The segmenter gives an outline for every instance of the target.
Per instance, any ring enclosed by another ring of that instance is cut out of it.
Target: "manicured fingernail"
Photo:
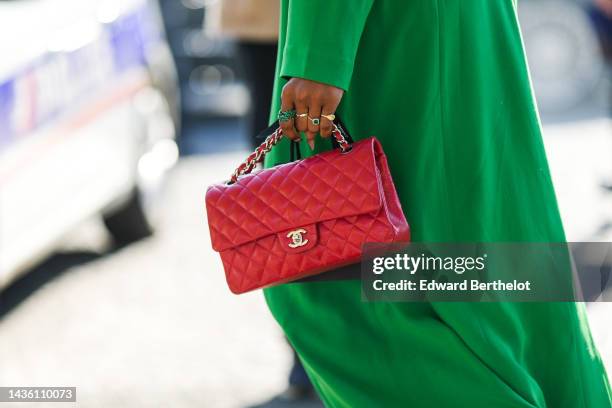
[[[308,140],[308,144],[311,150],[314,150],[315,145],[314,140]]]

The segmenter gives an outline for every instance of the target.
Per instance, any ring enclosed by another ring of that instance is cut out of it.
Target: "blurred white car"
[[[145,0],[13,0],[0,3],[0,289],[38,260],[52,251],[62,237],[82,220],[101,213],[115,241],[121,245],[149,234],[149,228],[142,202],[143,192],[153,191],[165,173],[177,161],[178,151],[174,140],[178,124],[178,95],[174,65],[165,39],[157,2]]]

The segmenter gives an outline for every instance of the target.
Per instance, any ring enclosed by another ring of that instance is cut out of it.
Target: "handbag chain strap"
[[[231,177],[229,184],[232,184],[236,182],[239,176],[249,174],[255,167],[257,163],[262,162],[266,154],[271,151],[272,147],[276,145],[283,136],[282,129],[280,127],[267,137],[263,143],[259,146],[236,168]],[[338,127],[334,124],[332,135],[338,144],[340,150],[344,153],[350,151],[351,146],[346,139]]]

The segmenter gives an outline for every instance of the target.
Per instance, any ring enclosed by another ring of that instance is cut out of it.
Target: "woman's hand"
[[[344,92],[342,89],[329,85],[300,78],[291,78],[283,88],[281,98],[281,110],[286,111],[294,109],[298,115],[294,118],[280,123],[284,135],[293,140],[299,140],[300,137],[298,132],[305,132],[309,146],[314,150],[314,140],[317,133],[320,133],[322,137],[329,137],[333,128],[332,121],[322,116],[334,114],[340,102]],[[320,119],[320,124],[313,123],[313,119]]]

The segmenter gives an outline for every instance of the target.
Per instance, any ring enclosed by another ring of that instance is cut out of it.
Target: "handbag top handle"
[[[232,184],[236,182],[239,176],[249,174],[255,167],[258,163],[262,162],[266,154],[280,141],[283,136],[282,129],[277,126],[278,121],[269,128],[276,128],[273,133],[266,137],[265,141],[262,143],[237,167],[231,176],[228,184]],[[332,133],[333,139],[333,143],[338,146],[343,153],[350,151],[353,141],[351,136],[345,137],[346,132],[341,128],[339,124],[334,123]]]

